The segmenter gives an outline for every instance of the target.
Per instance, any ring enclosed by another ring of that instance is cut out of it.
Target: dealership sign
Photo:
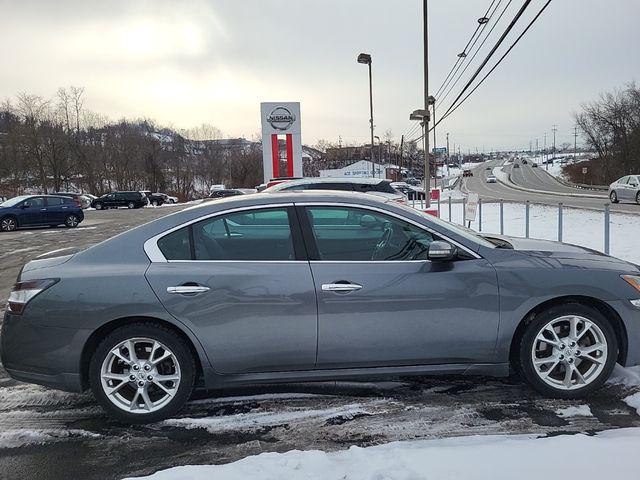
[[[300,102],[263,102],[261,106],[263,157],[263,167],[264,181],[268,183],[270,179],[284,176],[291,177],[302,177],[302,150],[301,137]],[[280,152],[280,136],[284,136],[285,144],[285,152]],[[285,169],[281,168],[284,160]]]

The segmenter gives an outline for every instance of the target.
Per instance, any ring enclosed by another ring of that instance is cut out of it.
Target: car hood
[[[571,244],[553,241],[496,235],[486,235],[485,238],[501,240],[512,246],[514,251],[528,256],[547,260],[552,265],[559,267],[593,268],[634,272],[640,271],[640,267],[632,263],[613,257],[592,249]]]

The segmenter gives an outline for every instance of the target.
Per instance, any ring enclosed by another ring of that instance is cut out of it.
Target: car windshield
[[[30,197],[28,196],[18,196],[5,201],[5,202],[1,203],[0,206],[5,207],[12,207],[16,205],[22,201]]]
[[[495,244],[490,242],[471,229],[446,221],[434,216],[409,206],[394,203],[394,205],[410,212],[416,213],[420,215],[439,226],[479,245],[489,248],[496,248]]]

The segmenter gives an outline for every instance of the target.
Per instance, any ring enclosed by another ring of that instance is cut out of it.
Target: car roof
[[[365,184],[376,185],[385,181],[390,182],[388,179],[363,177],[361,178],[328,177],[310,177],[312,178],[307,178],[291,180],[287,180],[273,186],[295,185],[302,184],[325,183],[342,183]]]

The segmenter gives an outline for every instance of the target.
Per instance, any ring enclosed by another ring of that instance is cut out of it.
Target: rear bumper
[[[4,317],[0,339],[0,356],[4,367],[12,378],[23,381],[72,392],[79,392],[83,390],[80,368],[80,361],[83,348],[90,333],[90,330],[83,330],[53,327],[38,325],[29,320],[27,316],[18,316],[12,315],[7,312]]]

